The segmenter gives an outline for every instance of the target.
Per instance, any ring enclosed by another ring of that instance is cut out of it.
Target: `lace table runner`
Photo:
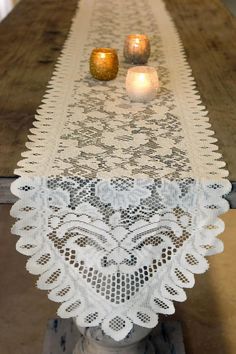
[[[223,196],[232,188],[226,178],[228,174],[217,150],[205,109],[200,100],[175,27],[161,0],[81,0],[72,27],[45,96],[37,114],[27,147],[15,173],[21,177],[12,185],[12,191],[19,199],[12,208],[12,214],[17,220],[12,232],[20,236],[17,246],[18,251],[30,257],[26,265],[29,272],[40,275],[37,286],[47,291],[51,300],[61,303],[58,313],[61,317],[76,317],[78,325],[87,327],[101,325],[104,332],[116,340],[121,340],[131,331],[133,324],[153,328],[158,322],[158,314],[172,314],[174,310],[173,301],[183,301],[187,298],[184,289],[194,287],[194,273],[202,273],[208,269],[208,261],[203,257],[223,251],[223,244],[217,237],[224,229],[223,222],[217,217],[228,210],[228,205]],[[149,64],[157,68],[160,77],[161,87],[157,98],[148,104],[130,103],[125,90],[125,77],[129,65],[124,62],[122,54],[124,38],[128,33],[148,33],[152,44],[152,52]],[[109,82],[100,82],[91,78],[88,69],[88,60],[92,49],[99,46],[117,48],[120,59],[120,69],[117,79]]]

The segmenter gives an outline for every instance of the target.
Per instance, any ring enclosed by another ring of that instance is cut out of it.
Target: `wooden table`
[[[28,132],[32,124],[36,110],[45,92],[47,83],[52,75],[53,69],[71,25],[71,19],[76,9],[77,0],[22,0],[7,18],[0,25],[0,143],[0,202],[12,202],[12,197],[9,192],[9,185],[15,177],[13,172],[24,148]],[[231,207],[236,208],[236,86],[236,20],[230,13],[220,0],[166,0],[166,4],[174,19],[184,45],[188,60],[193,70],[202,99],[208,110],[211,123],[218,139],[219,150],[223,155],[230,173],[230,179],[233,184],[233,191],[228,198],[231,203]]]

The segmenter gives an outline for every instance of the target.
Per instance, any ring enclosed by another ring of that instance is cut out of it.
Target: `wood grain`
[[[177,27],[187,55],[187,59],[191,66],[201,97],[209,112],[210,121],[218,139],[218,145],[230,173],[229,177],[231,181],[236,181],[236,19],[228,10],[220,0],[165,0],[167,7],[171,14]]]
[[[45,91],[47,83],[52,75],[53,69],[69,31],[72,18],[75,12],[78,0],[22,0],[5,20],[0,25],[0,46],[1,50],[0,63],[0,176],[7,177],[12,176],[17,162],[20,158],[20,154],[24,149],[24,145],[27,139],[28,130],[31,127],[35,112],[40,103]]]
[[[1,177],[0,180],[0,204],[12,204],[16,202],[18,198],[11,193],[10,187],[13,182],[14,182],[15,178],[9,177],[11,178]]]
[[[21,152],[27,139],[28,131],[32,124],[33,117],[45,91],[47,83],[52,74],[54,66],[67,35],[71,24],[71,20],[76,8],[77,0],[22,0],[5,20],[0,25],[0,46],[2,55],[0,59],[0,176],[7,177],[12,176]],[[180,34],[202,98],[209,111],[209,116],[219,142],[220,149],[228,166],[231,181],[236,181],[236,113],[236,20],[219,0],[166,0],[167,7],[173,17]]]

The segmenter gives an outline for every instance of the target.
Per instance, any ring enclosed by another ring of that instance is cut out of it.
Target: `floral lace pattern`
[[[135,180],[127,180],[123,183],[130,189],[126,198],[120,198],[121,203],[113,205],[115,195],[120,192],[121,183],[116,180],[108,182],[71,177],[44,178],[40,177],[21,177],[12,186],[12,192],[19,197],[11,212],[13,216],[19,219],[13,227],[13,232],[21,236],[17,244],[18,251],[30,257],[26,268],[33,274],[41,274],[37,284],[39,288],[48,290],[50,299],[57,302],[63,302],[58,312],[61,317],[76,317],[79,326],[94,326],[102,323],[103,330],[115,339],[120,340],[126,336],[134,323],[146,327],[154,327],[157,323],[157,313],[170,314],[174,312],[173,301],[184,301],[186,297],[183,289],[194,286],[194,273],[201,273],[208,269],[208,264],[204,257],[222,251],[223,247],[222,243],[216,236],[223,231],[224,223],[217,217],[228,210],[228,203],[221,197],[231,189],[228,181],[201,183],[190,179],[182,181],[155,180],[142,183]],[[130,192],[132,204],[128,205]]]
[[[204,107],[199,105],[199,96],[195,94],[194,83],[189,76],[190,69],[184,58],[175,29],[172,24],[161,1],[147,0],[112,1],[96,0],[82,1],[80,3],[80,10],[74,21],[71,34],[67,42],[56,72],[50,83],[50,88],[40,109],[27,147],[30,149],[23,154],[24,159],[17,164],[21,167],[15,171],[20,175],[29,174],[39,176],[61,175],[66,176],[81,176],[89,178],[111,178],[118,177],[141,178],[156,178],[165,177],[172,179],[193,177],[206,178],[220,178],[227,175],[227,171],[221,168],[225,164],[219,160],[220,154],[216,153],[217,147],[212,144],[215,140],[212,135]],[[156,99],[147,104],[131,103],[125,89],[125,78],[129,65],[125,63],[122,56],[124,40],[127,33],[137,32],[148,33],[152,44],[152,50],[149,65],[157,68],[160,78],[160,91]],[[96,46],[111,46],[118,49],[120,60],[120,66],[118,78],[106,83],[92,79],[88,69],[88,62],[91,51]],[[116,32],[119,27],[119,36]],[[125,5],[126,11],[122,11]]]
[[[17,219],[12,231],[21,237],[17,243],[17,250],[30,257],[27,263],[28,271],[39,276],[38,287],[47,291],[51,300],[61,303],[58,313],[61,317],[75,317],[80,326],[94,326],[101,325],[104,332],[116,340],[124,339],[135,324],[145,327],[155,327],[158,321],[158,314],[172,314],[174,310],[173,301],[183,301],[187,298],[184,289],[194,286],[194,274],[206,271],[209,263],[203,257],[223,251],[223,243],[216,237],[224,230],[224,224],[218,217],[230,208],[223,196],[230,191],[231,185],[225,178],[227,174],[216,148],[206,113],[194,88],[194,83],[174,26],[161,0],[109,0],[81,0],[73,24],[48,91],[38,112],[30,140],[16,171],[20,177],[12,186],[12,191],[19,199],[12,208],[11,214]],[[121,55],[125,36],[131,32],[148,33],[152,44],[152,52],[149,64],[158,68],[161,85],[157,98],[148,104],[131,103],[125,92],[125,77],[128,67],[120,54],[120,67],[118,79],[108,82],[100,82],[91,78],[88,72],[88,59],[92,48],[102,46],[115,47]]]

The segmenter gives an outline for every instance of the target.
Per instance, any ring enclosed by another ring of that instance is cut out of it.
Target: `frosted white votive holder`
[[[128,70],[126,81],[126,87],[127,93],[131,100],[135,102],[147,102],[153,100],[157,95],[157,91],[159,87],[159,81],[157,72],[155,68],[146,66],[137,66]]]

